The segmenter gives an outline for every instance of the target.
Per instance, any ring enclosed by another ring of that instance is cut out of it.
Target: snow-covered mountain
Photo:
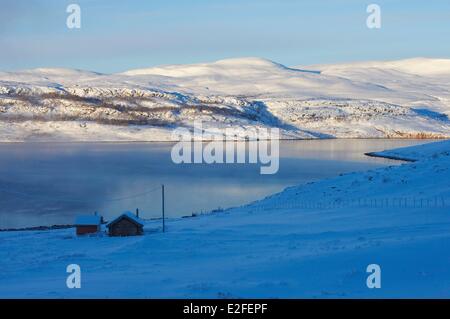
[[[55,140],[121,141],[126,140],[170,140],[172,129],[178,126],[192,126],[194,119],[203,121],[205,131],[215,131],[219,128],[234,127],[280,127],[285,138],[358,137],[450,137],[450,59],[430,59],[420,58],[387,62],[362,62],[345,64],[306,66],[290,68],[268,60],[257,58],[240,58],[202,64],[166,66],[134,70],[116,74],[103,74],[78,70],[56,69],[38,69],[15,72],[0,72],[0,141]]]

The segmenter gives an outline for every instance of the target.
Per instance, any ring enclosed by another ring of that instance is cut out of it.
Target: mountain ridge
[[[267,59],[249,57],[186,65],[173,65],[131,70],[122,73],[104,74],[90,71],[53,68],[42,68],[12,72],[0,72],[0,141],[54,140],[135,141],[170,140],[170,130],[178,126],[191,126],[195,119],[204,121],[207,130],[215,131],[229,127],[241,128],[278,126],[282,131],[282,138],[353,137],[450,137],[450,59],[417,58],[394,61],[375,61],[313,66],[289,67]]]

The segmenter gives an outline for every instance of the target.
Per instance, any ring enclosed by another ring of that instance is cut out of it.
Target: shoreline
[[[85,141],[78,141],[74,140],[70,141],[53,141],[51,140],[47,141],[43,140],[31,141],[0,141],[0,145],[23,144],[48,144],[52,143],[57,144],[151,144],[174,143],[183,142],[180,140],[165,140],[143,141],[136,140],[124,141],[91,141],[93,140]],[[439,141],[450,140],[450,136],[448,137],[429,137],[425,138],[409,137],[336,137],[314,138],[292,138],[278,139],[278,141],[311,141],[334,140],[410,140],[433,141]],[[225,141],[227,140],[220,140],[209,139],[200,141],[204,143]],[[245,143],[252,140],[232,140],[232,142],[241,143]],[[363,154],[370,156],[371,152]],[[265,139],[261,139],[258,141],[266,141]],[[194,142],[195,140],[190,141]]]
[[[363,154],[370,157],[378,158],[382,158],[394,160],[409,162],[417,162],[417,160],[404,157],[401,157],[392,155],[388,155],[380,154],[377,152],[369,152]]]
[[[39,226],[35,226],[18,228],[12,228],[0,229],[0,232],[13,232],[32,231],[45,231],[63,229],[68,229],[73,228],[77,225],[64,224],[60,224],[62,225]]]
[[[49,226],[43,225],[26,227],[16,228],[6,228],[4,229],[0,228],[0,232],[9,232],[32,231],[48,231],[62,229],[67,229],[74,228],[77,226],[74,224],[57,224],[53,225],[47,225]],[[377,152],[369,152],[363,154],[369,157],[390,159],[399,161],[412,162],[416,162],[417,160],[395,156],[389,155],[381,154]],[[193,216],[187,215],[189,216],[182,216],[174,219],[182,219],[186,218],[197,217],[198,216]],[[203,215],[209,215],[215,213],[217,213],[212,211]],[[330,138],[325,138],[323,139],[316,139],[319,140],[333,140]],[[238,207],[230,207],[227,209],[234,209]],[[270,197],[278,193],[276,193],[269,195]],[[107,144],[111,144],[116,142],[112,142],[110,143],[104,143]],[[83,142],[73,142],[76,143],[85,143]],[[238,142],[245,142],[243,141],[235,141]],[[166,143],[164,142],[156,142],[159,143]],[[250,204],[241,205],[246,206]],[[293,140],[286,140],[289,141],[295,141]],[[301,140],[294,140],[297,141],[303,141]],[[386,140],[392,140],[391,138]],[[66,142],[60,142],[63,144]],[[149,143],[154,143],[152,142],[146,142]],[[315,138],[311,140],[316,140]],[[0,141],[0,146],[2,143]],[[21,144],[20,143],[15,144]]]

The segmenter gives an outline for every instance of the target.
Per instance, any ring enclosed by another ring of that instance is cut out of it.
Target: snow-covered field
[[[359,173],[352,173],[313,183],[296,186],[252,204],[218,213],[190,218],[168,220],[166,233],[159,232],[160,222],[146,221],[145,236],[125,238],[89,237],[76,238],[73,229],[45,231],[0,232],[0,297],[169,297],[184,298],[273,297],[342,298],[365,297],[450,297],[450,140],[437,143],[387,151],[385,155],[412,159],[416,162]],[[82,289],[67,289],[66,284],[66,266],[73,263],[81,265],[82,277]],[[381,268],[381,289],[368,289],[366,285],[366,266],[377,263]]]
[[[0,72],[0,141],[146,141],[169,140],[172,128],[180,126],[192,127],[194,119],[202,120],[206,131],[216,131],[221,128],[280,127],[284,138],[365,137],[429,138],[450,137],[450,60],[418,58],[391,62],[365,62],[347,64],[308,66],[290,68],[274,62],[258,58],[240,58],[202,64],[166,66],[127,71],[119,74],[101,74],[93,72],[63,69],[38,69],[13,72]]]

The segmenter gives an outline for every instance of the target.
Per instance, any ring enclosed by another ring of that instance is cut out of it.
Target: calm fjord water
[[[382,166],[401,164],[396,161],[367,157],[363,153],[424,143],[430,141],[412,140],[346,139],[335,140],[280,141],[280,164],[278,173],[274,175],[260,175],[260,164],[173,164],[170,154],[172,143],[66,143],[0,144],[0,228],[8,228],[73,223],[75,216],[81,214],[90,214],[98,210],[107,220],[123,211],[139,209],[143,218],[159,218],[161,210],[161,196],[159,185],[166,184],[166,217],[176,217],[244,204],[282,190],[286,187],[335,176],[345,172],[366,170]],[[151,190],[148,194],[138,196]]]

